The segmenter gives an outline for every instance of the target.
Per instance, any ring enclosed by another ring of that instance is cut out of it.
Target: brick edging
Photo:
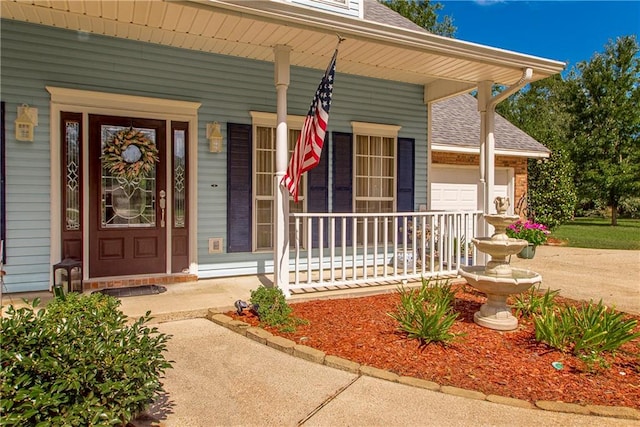
[[[524,400],[494,395],[486,395],[481,392],[443,385],[434,382],[406,376],[401,376],[385,370],[357,363],[343,358],[327,354],[322,351],[301,344],[297,344],[293,341],[273,334],[261,328],[255,327],[214,310],[209,310],[206,319],[260,343],[299,358],[356,374],[364,375],[389,381],[439,392],[460,397],[482,400],[514,407],[586,415],[591,415],[633,420],[640,420],[640,411],[633,408],[616,406],[582,405],[557,401],[548,401],[540,400],[533,403]]]

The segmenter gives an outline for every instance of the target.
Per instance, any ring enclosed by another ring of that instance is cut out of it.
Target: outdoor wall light
[[[15,121],[15,136],[17,141],[34,141],[34,129],[38,124],[38,112],[36,108],[30,108],[27,104],[23,104],[17,108],[17,117]]]
[[[209,141],[209,151],[213,153],[218,153],[222,152],[223,138],[220,129],[220,124],[217,122],[207,124],[206,134]]]

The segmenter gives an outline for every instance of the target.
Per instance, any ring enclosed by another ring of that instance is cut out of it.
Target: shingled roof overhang
[[[459,96],[447,99],[433,104],[432,111],[431,150],[436,151],[475,154],[480,154],[480,141],[481,119],[477,106],[477,100],[469,94],[464,94]],[[534,158],[548,158],[551,152],[546,147],[503,117],[495,113],[495,154],[508,156]]]
[[[1,13],[3,18],[30,22],[84,32],[161,44],[175,47],[273,62],[275,45],[285,45],[291,47],[291,66],[324,69],[329,61],[339,34],[346,39],[341,45],[337,72],[422,85],[426,87],[426,100],[430,101],[471,90],[481,81],[491,81],[498,84],[511,85],[520,79],[525,68],[533,69],[533,82],[563,71],[565,63],[443,37],[424,31],[409,29],[361,19],[338,15],[286,2],[241,0],[237,1],[206,0],[164,1],[135,0],[131,1],[92,0],[88,1],[43,1],[36,2],[1,1]],[[441,89],[429,92],[438,85]]]

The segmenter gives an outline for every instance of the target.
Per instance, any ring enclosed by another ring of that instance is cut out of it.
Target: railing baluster
[[[341,256],[342,264],[342,273],[341,278],[344,282],[346,279],[346,258],[347,254],[346,247],[346,217],[343,216],[341,220],[342,220],[341,236],[342,242],[342,252]]]
[[[363,221],[363,246],[362,244],[363,250],[363,279],[368,279],[368,267],[367,269],[368,263],[368,218],[364,216]]]
[[[312,283],[312,275],[313,271],[312,266],[313,251],[312,240],[312,223],[313,217],[309,217],[307,221],[307,245],[306,243],[307,249],[307,282],[308,284]]]
[[[383,221],[384,221],[383,225],[384,241],[383,247],[384,247],[383,273],[383,277],[386,278],[388,277],[388,273],[389,263],[387,258],[389,253],[388,246],[389,241],[388,218],[384,217]]]
[[[424,216],[420,216],[420,241],[419,254],[421,266],[421,273],[423,276],[426,272],[426,238],[427,234],[426,221],[427,217],[423,215]]]
[[[394,277],[398,275],[398,265],[397,261],[398,255],[398,218],[394,216],[393,219],[392,235],[393,237],[393,265],[392,274]]]
[[[408,236],[407,227],[408,223],[407,218],[405,215],[402,219],[403,226],[402,229],[402,236],[403,258],[403,274],[406,274],[407,268],[407,244]]]
[[[351,217],[352,223],[352,276],[353,280],[357,280],[357,227],[358,229],[357,221],[357,217]]]
[[[411,241],[412,249],[412,274],[416,274],[417,256],[417,248],[418,244],[417,237],[417,219],[416,215],[411,217],[412,231]]]
[[[324,282],[324,241],[323,237],[324,223],[324,218],[318,218],[318,257],[319,267],[318,265],[319,273],[319,277],[318,282],[320,283]]]
[[[294,278],[294,284],[299,285],[299,277],[300,273],[299,269],[300,265],[300,224],[301,218],[297,217],[295,219],[295,255]]]
[[[374,278],[377,278],[379,276],[378,269],[378,258],[379,254],[378,253],[378,233],[379,219],[376,215],[373,220],[374,221],[373,244],[373,264]]]
[[[335,218],[331,216],[330,221],[330,236],[329,240],[330,252],[330,282],[333,283],[335,282]]]

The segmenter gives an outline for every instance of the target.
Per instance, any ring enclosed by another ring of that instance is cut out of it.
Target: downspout
[[[521,78],[513,85],[507,88],[489,100],[489,107],[494,111],[496,105],[501,102],[505,99],[521,89],[530,82],[533,76],[533,71],[530,67],[523,70]]]
[[[495,140],[494,136],[495,118],[495,108],[497,104],[521,89],[530,82],[533,76],[533,70],[527,67],[523,72],[522,76],[514,85],[510,86],[495,96],[491,97],[491,90],[492,82],[487,81],[483,82],[479,85],[478,98],[478,108],[481,116],[480,131],[480,184],[482,192],[482,209],[485,214],[491,213],[490,208],[494,198],[495,168]],[[483,226],[482,235],[489,236],[493,233],[488,223],[482,221]]]

